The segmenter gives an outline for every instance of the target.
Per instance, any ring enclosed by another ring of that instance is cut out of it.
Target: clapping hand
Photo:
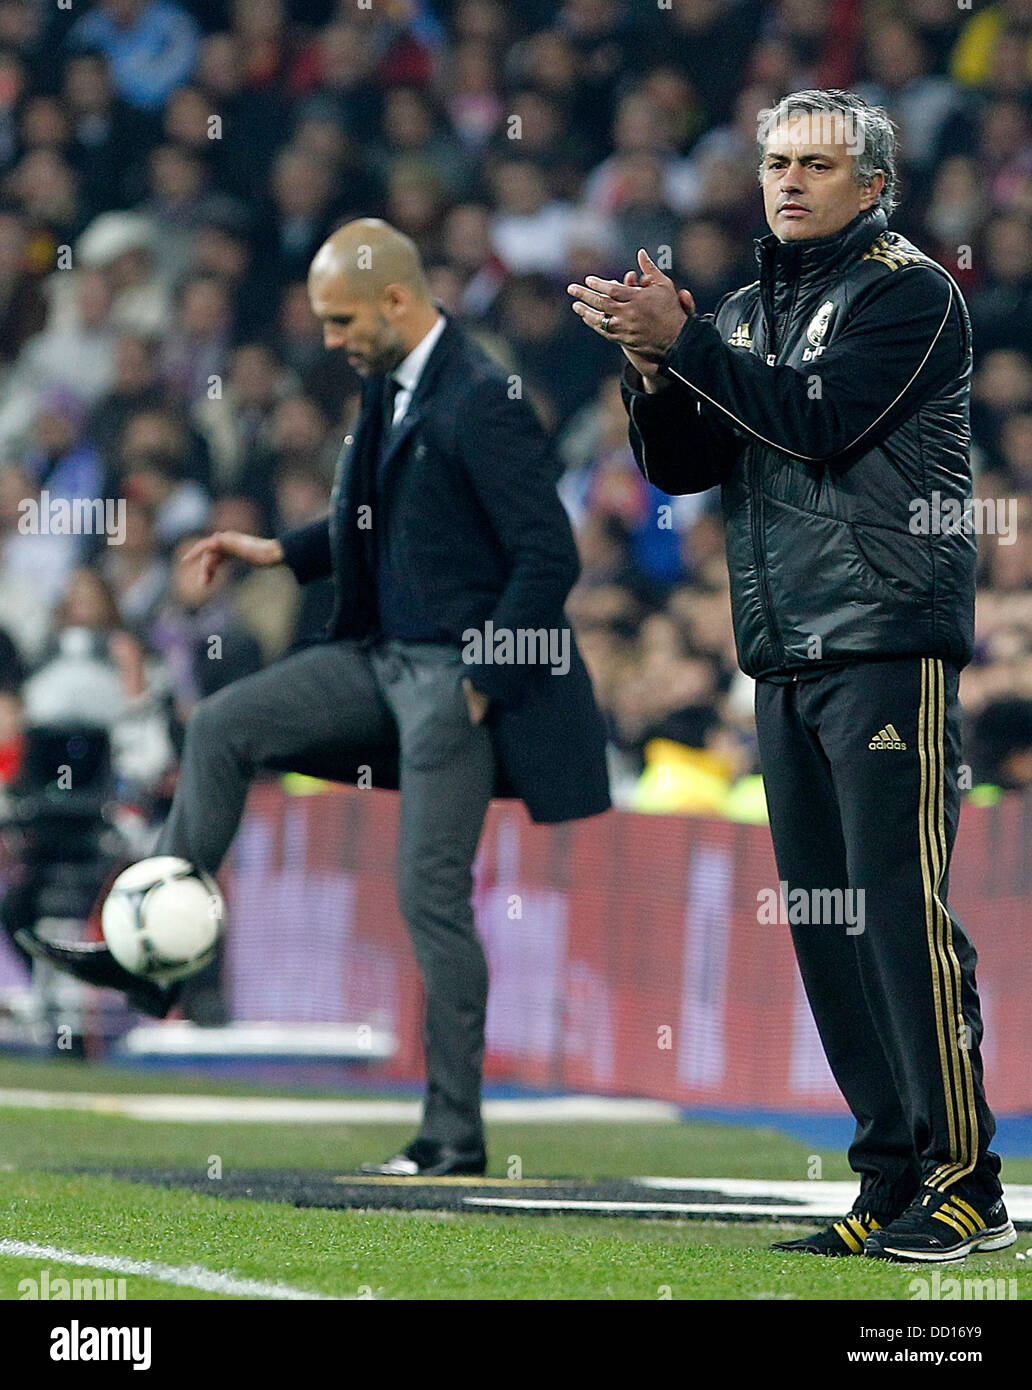
[[[695,302],[688,290],[678,290],[669,276],[662,272],[643,249],[638,252],[639,273],[629,270],[621,282],[588,275],[585,285],[570,284],[567,291],[574,300],[573,310],[596,332],[619,343],[632,365],[646,378],[654,376],[660,363],[681,332],[687,317],[695,313]]]

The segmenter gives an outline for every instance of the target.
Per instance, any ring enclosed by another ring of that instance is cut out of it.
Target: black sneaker
[[[871,1233],[880,1229],[880,1223],[870,1213],[853,1210],[842,1219],[809,1236],[771,1243],[770,1250],[804,1253],[835,1257],[858,1255],[864,1253],[864,1242]]]
[[[863,1253],[868,1256],[902,1262],[943,1263],[961,1260],[971,1253],[1005,1248],[1016,1241],[1017,1235],[1000,1197],[987,1207],[982,1200],[981,1207],[952,1191],[942,1192],[926,1186],[901,1216],[865,1240]]]

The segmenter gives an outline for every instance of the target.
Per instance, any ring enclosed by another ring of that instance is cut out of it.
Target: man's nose
[[[785,169],[780,182],[780,186],[783,191],[792,191],[802,188],[804,170],[801,164],[794,162]]]

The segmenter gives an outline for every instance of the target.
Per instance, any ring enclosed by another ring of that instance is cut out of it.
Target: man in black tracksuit
[[[995,1127],[983,1090],[974,948],[946,904],[949,862],[959,814],[959,674],[972,652],[975,546],[969,524],[936,524],[960,516],[971,493],[968,414],[971,353],[968,317],[957,286],[943,269],[886,226],[894,182],[894,135],[885,114],[845,92],[806,92],[785,98],[760,127],[761,179],[771,234],[758,243],[759,280],[724,298],[713,317],[700,317],[644,252],[622,283],[597,279],[569,288],[583,321],[621,342],[629,361],[624,387],[633,451],[644,476],[671,495],[720,485],[739,663],[756,681],[756,721],[776,859],[789,902],[832,903],[850,889],[863,914],[852,928],[810,912],[792,931],[799,967],[831,1069],[858,1123],[849,1159],[862,1184],[852,1212],[816,1235],[774,1248],[938,1262],[1009,1244],[1016,1238],[1000,1197],[999,1158],[988,1149]]]

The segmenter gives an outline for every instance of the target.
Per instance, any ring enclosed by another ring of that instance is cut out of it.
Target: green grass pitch
[[[751,1223],[448,1213],[331,1211],[214,1197],[69,1172],[72,1168],[195,1167],[203,1173],[216,1155],[223,1168],[291,1168],[340,1172],[393,1152],[412,1135],[397,1126],[148,1123],[95,1113],[0,1108],[0,1239],[209,1270],[340,1298],[415,1299],[756,1299],[909,1300],[916,1268],[855,1259],[834,1261],[776,1255],[765,1248],[775,1233],[813,1228]],[[705,1124],[494,1124],[489,1131],[491,1173],[502,1178],[516,1156],[525,1177],[658,1175],[805,1179],[813,1151],[771,1129],[746,1130]],[[253,1088],[121,1073],[72,1063],[33,1063],[0,1060],[0,1088],[256,1094]],[[948,1275],[1016,1279],[1019,1298],[1032,1299],[1032,1259],[1016,1261],[1015,1253],[1032,1249],[1032,1238],[1025,1232],[1013,1248],[949,1267]],[[0,1254],[0,1300],[19,1299],[26,1278],[88,1277],[99,1271]],[[174,1286],[134,1274],[125,1277],[128,1299],[218,1299],[235,1295]],[[823,1153],[824,1179],[850,1178],[843,1154]],[[1005,1164],[1004,1181],[1032,1183],[1032,1159]]]

